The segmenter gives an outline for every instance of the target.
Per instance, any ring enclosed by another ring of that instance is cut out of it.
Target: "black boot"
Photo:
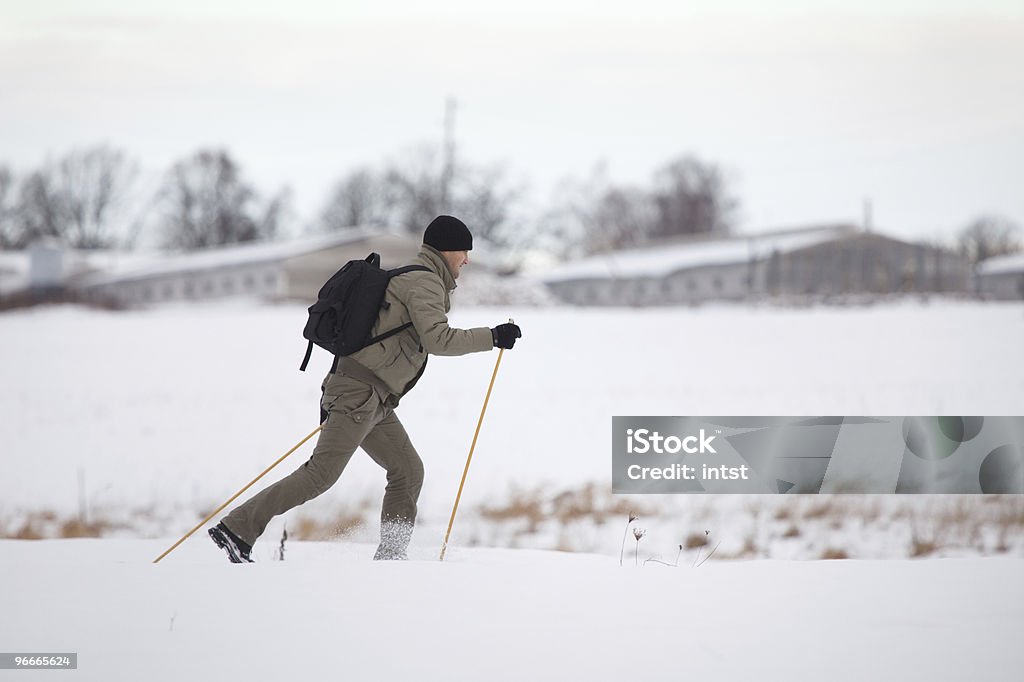
[[[254,561],[250,556],[251,546],[246,543],[239,538],[222,523],[208,530],[208,532],[211,538],[217,546],[225,550],[229,559],[233,563],[253,563]]]

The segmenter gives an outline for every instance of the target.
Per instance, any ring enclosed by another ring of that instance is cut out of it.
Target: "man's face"
[[[469,263],[468,251],[448,251],[442,252],[454,279],[458,279],[461,268]]]

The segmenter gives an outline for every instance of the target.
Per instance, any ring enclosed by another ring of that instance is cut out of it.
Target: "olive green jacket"
[[[339,360],[337,374],[360,379],[394,396],[394,404],[414,386],[425,368],[429,354],[453,356],[491,350],[493,346],[491,330],[487,327],[457,329],[449,326],[447,316],[451,306],[450,294],[456,287],[455,280],[440,252],[424,244],[413,264],[426,266],[430,271],[414,271],[391,278],[378,319],[370,335],[376,336],[410,322],[412,327]],[[328,375],[323,387],[329,392],[333,375]]]

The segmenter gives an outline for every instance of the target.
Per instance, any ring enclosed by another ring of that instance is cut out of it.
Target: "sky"
[[[551,201],[564,177],[585,178],[601,160],[614,183],[644,187],[660,166],[688,152],[722,167],[741,206],[738,228],[747,233],[826,222],[862,222],[865,200],[870,199],[874,228],[907,239],[946,239],[976,216],[995,213],[1024,224],[1024,3],[954,0],[867,2],[780,0],[773,2],[520,2],[491,9],[471,1],[399,2],[198,2],[152,3],[121,0],[0,2],[0,160],[19,173],[75,148],[108,141],[140,159],[147,183],[155,184],[169,165],[203,146],[224,146],[239,160],[246,175],[265,193],[291,186],[299,224],[317,215],[333,183],[354,168],[406,157],[418,145],[442,142],[446,98],[455,97],[458,161],[476,164],[501,163],[537,207]]]

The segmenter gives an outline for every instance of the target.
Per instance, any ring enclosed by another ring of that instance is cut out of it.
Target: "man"
[[[267,488],[228,514],[209,534],[234,563],[251,562],[251,547],[273,518],[326,492],[337,480],[358,446],[388,472],[381,516],[380,541],[374,559],[405,559],[412,532],[423,475],[423,464],[394,410],[400,399],[414,387],[425,369],[429,354],[454,356],[500,348],[511,349],[522,333],[516,324],[507,323],[491,328],[456,329],[449,326],[450,295],[472,248],[472,235],[462,220],[442,214],[432,221],[424,233],[423,245],[415,263],[426,267],[428,271],[413,271],[391,278],[372,336],[411,322],[406,330],[340,359],[335,371],[323,379],[321,409],[323,427],[311,458],[290,475]]]

